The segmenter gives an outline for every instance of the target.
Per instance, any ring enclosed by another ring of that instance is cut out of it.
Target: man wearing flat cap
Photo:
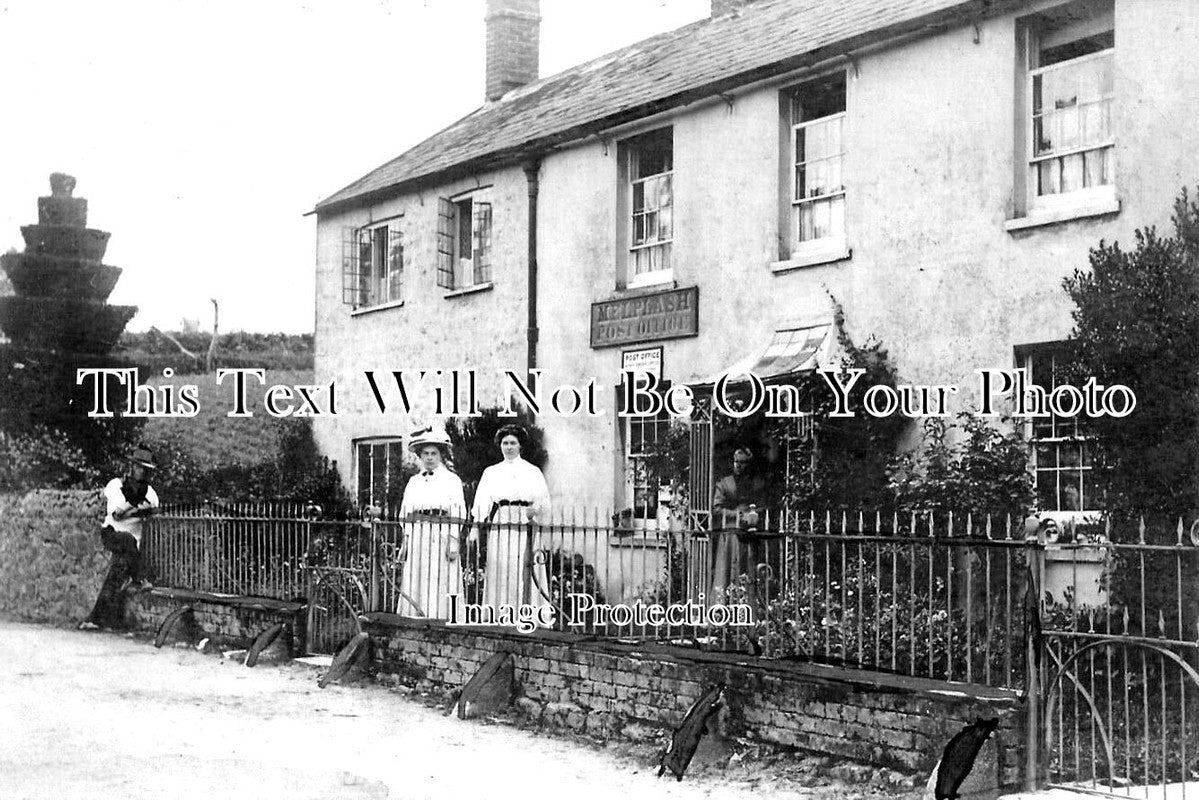
[[[152,584],[143,577],[140,547],[143,519],[155,513],[159,506],[158,496],[149,482],[149,476],[155,468],[154,456],[149,449],[143,446],[131,450],[126,476],[112,479],[103,489],[107,509],[101,532],[102,545],[113,554],[109,570],[92,611],[79,628],[86,630],[95,630],[102,627],[119,628],[124,626],[124,605],[123,590],[137,592],[151,588]]]

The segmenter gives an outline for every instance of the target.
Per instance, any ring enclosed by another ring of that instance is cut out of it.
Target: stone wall
[[[394,615],[376,614],[364,625],[373,642],[373,661],[378,679],[451,696],[496,651],[514,654],[518,711],[545,726],[605,737],[667,741],[666,735],[707,687],[719,682],[726,685],[726,708],[720,716],[721,731],[728,736],[786,746],[912,772],[931,772],[948,740],[967,723],[979,718],[999,717],[992,785],[1016,789],[1023,778],[1023,703],[1015,692],[794,662],[762,661],[735,654],[708,653],[653,645],[625,645],[548,632],[530,636],[480,629],[450,629],[443,625],[402,622]]]
[[[99,490],[35,490],[22,495],[10,494],[0,495],[0,613],[19,619],[55,624],[75,624],[87,618],[109,565],[109,554],[102,547],[99,532],[105,509]]]
[[[283,622],[289,625],[290,636],[289,651],[293,654],[303,653],[305,642],[304,616],[301,604],[254,597],[230,597],[186,590],[158,588],[138,596],[132,604],[132,612],[143,630],[156,631],[171,612],[184,605],[191,605],[197,627],[216,644],[247,648],[258,635],[276,623]]]

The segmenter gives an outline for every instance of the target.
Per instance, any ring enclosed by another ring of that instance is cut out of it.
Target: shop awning
[[[711,385],[726,374],[733,383],[747,382],[746,374],[751,373],[765,382],[783,380],[789,377],[811,372],[820,367],[831,365],[834,340],[832,321],[817,323],[780,325],[774,332],[766,345],[749,353],[724,369],[695,382],[695,385]]]

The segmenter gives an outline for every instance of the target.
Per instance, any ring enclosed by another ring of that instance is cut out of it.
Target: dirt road
[[[344,798],[491,798],[545,794],[565,798],[678,798],[847,797],[847,786],[814,779],[808,789],[769,779],[742,780],[723,775],[688,776],[684,782],[655,778],[656,770],[625,754],[503,726],[457,719],[378,686],[317,688],[317,670],[299,665],[244,667],[239,662],[184,649],[155,649],[146,641],[113,634],[86,633],[0,621],[0,645],[6,657],[0,690],[0,798],[285,798],[289,800]]]

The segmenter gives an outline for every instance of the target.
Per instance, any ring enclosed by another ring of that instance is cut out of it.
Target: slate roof
[[[608,128],[777,75],[891,38],[994,14],[1000,5],[1016,5],[1015,0],[754,0],[734,14],[702,20],[640,42],[518,89],[480,108],[316,204],[317,214],[362,204],[435,180],[444,180],[510,163]]]

